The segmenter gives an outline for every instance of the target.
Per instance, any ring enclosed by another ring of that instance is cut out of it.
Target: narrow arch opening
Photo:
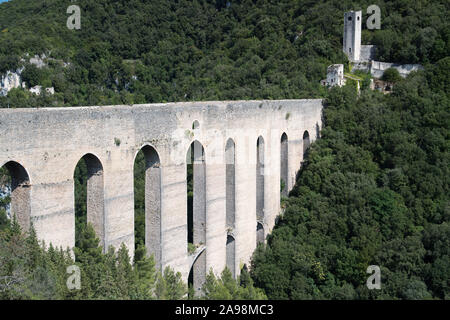
[[[286,133],[283,133],[281,137],[280,156],[280,191],[282,196],[287,196],[288,194],[288,138]]]
[[[262,223],[258,222],[257,225],[256,232],[257,236],[256,239],[256,243],[257,245],[264,242],[265,238],[264,231],[264,227]]]
[[[104,203],[104,186],[103,167],[99,159],[92,154],[87,154],[79,160],[74,172],[75,210],[75,243],[76,247],[80,247],[80,237],[89,222],[92,226],[96,235],[100,239],[100,244],[105,249],[105,226]]]
[[[235,225],[235,142],[230,138],[227,142],[225,149],[226,171],[226,224],[228,229],[233,229]]]
[[[134,197],[135,213],[134,217],[135,229],[135,251],[143,250],[148,255],[153,255],[157,267],[161,268],[161,176],[160,159],[156,150],[150,146],[145,146],[137,153],[134,165]]]
[[[303,135],[303,151],[304,157],[306,153],[310,146],[310,136],[308,131],[305,131]]]
[[[233,236],[229,235],[227,236],[226,249],[226,265],[227,267],[230,271],[234,279],[236,277],[235,270],[235,240]]]
[[[264,139],[260,136],[257,141],[257,152],[256,175],[256,207],[257,221],[262,223],[264,220],[264,151]]]
[[[0,218],[10,219],[14,217],[19,224],[22,230],[25,232],[29,231],[31,223],[31,204],[30,206],[31,195],[30,191],[31,189],[29,175],[23,166],[16,162],[10,161],[0,168]]]
[[[204,149],[200,142],[195,141],[191,144],[187,154],[187,191],[188,195],[187,199],[188,229],[187,235],[188,247],[188,252],[192,254],[199,247],[206,244],[206,167]],[[205,250],[195,261],[192,268],[193,270],[191,284],[196,295],[200,294],[202,286],[206,279],[206,257]]]

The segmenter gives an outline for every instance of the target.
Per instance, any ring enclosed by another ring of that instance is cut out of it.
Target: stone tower
[[[344,26],[343,49],[347,55],[350,61],[360,61],[361,42],[362,16],[362,11],[351,11],[344,14]]]

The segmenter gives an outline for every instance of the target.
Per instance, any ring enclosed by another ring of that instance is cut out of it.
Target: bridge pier
[[[11,208],[23,218],[28,216],[40,239],[56,247],[73,248],[75,244],[74,187],[73,175],[77,163],[86,154],[95,154],[102,166],[103,190],[96,190],[92,195],[93,201],[101,201],[93,207],[104,215],[96,225],[103,225],[103,242],[106,248],[113,245],[117,250],[123,242],[133,257],[134,251],[134,162],[137,152],[146,145],[151,146],[159,156],[158,176],[147,176],[150,187],[146,204],[153,209],[159,198],[160,220],[151,215],[147,217],[147,238],[156,240],[150,245],[149,252],[160,253],[161,268],[169,266],[180,272],[186,282],[189,274],[191,258],[187,248],[187,202],[186,153],[191,143],[196,140],[201,142],[205,151],[204,197],[205,215],[204,237],[205,273],[212,269],[218,276],[227,264],[234,267],[233,274],[238,275],[243,264],[248,264],[256,246],[257,222],[256,172],[257,154],[257,139],[261,136],[264,140],[264,187],[263,214],[260,218],[266,236],[272,229],[280,209],[281,137],[284,131],[287,136],[287,188],[291,189],[295,183],[295,176],[303,160],[304,134],[307,130],[310,142],[316,139],[322,122],[322,100],[281,100],[277,101],[246,101],[200,102],[123,106],[23,109],[0,109],[0,167],[14,160],[28,173],[29,182],[24,190],[29,190],[29,197],[19,196],[24,202]],[[227,167],[225,159],[226,144],[229,138],[233,139],[235,152],[234,175],[234,197],[227,197],[233,189],[227,187]],[[234,199],[234,224],[227,223],[227,211]],[[160,189],[154,186],[160,180]]]

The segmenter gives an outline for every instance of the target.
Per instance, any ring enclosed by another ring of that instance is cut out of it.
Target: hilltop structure
[[[361,29],[362,15],[362,11],[351,11],[344,14],[344,25],[343,48],[344,52],[346,53],[350,61],[355,61],[355,62],[360,60],[361,42]]]
[[[330,87],[338,86],[340,87],[344,85],[345,85],[344,69],[344,65],[342,64],[336,64],[328,66],[327,71],[327,78],[326,80],[322,80],[322,85],[324,85]]]
[[[361,45],[362,19],[362,11],[350,11],[343,14],[344,15],[343,51],[347,56],[353,66],[352,70],[360,70],[370,72],[374,78],[381,78],[385,70],[389,68],[394,68],[398,70],[401,76],[405,78],[410,72],[424,69],[420,64],[408,64],[404,65],[386,62],[375,61],[376,51],[376,46],[372,45]]]

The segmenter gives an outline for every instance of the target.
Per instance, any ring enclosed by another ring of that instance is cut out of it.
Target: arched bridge
[[[197,288],[210,268],[219,273],[227,265],[235,276],[239,273],[239,266],[249,261],[258,241],[263,241],[273,226],[280,209],[280,196],[293,186],[306,149],[318,136],[322,123],[322,100],[309,100],[195,102],[121,106],[24,109],[0,109],[0,166],[5,166],[12,176],[11,191],[11,210],[25,229],[32,223],[39,238],[52,245],[72,248],[75,242],[74,189],[74,170],[80,159],[84,158],[87,166],[87,218],[93,225],[104,247],[126,244],[132,256],[134,251],[134,180],[133,171],[136,154],[142,149],[146,160],[145,182],[146,244],[149,252],[154,254],[158,265],[162,267],[170,265],[187,279],[191,270],[194,284]],[[188,228],[187,191],[187,163],[193,163],[193,191],[192,228]],[[188,238],[192,243],[196,250],[188,250]],[[280,194],[280,179],[285,187]]]

